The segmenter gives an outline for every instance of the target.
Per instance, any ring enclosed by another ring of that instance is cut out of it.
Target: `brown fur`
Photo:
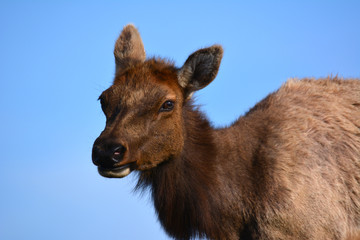
[[[140,175],[137,188],[150,188],[155,208],[162,226],[169,235],[177,239],[188,239],[196,237],[205,237],[211,239],[356,239],[360,230],[360,81],[356,79],[343,80],[338,78],[290,80],[277,91],[268,96],[230,126],[225,128],[214,129],[189,99],[193,92],[206,86],[216,77],[222,55],[222,48],[218,46],[202,49],[191,55],[182,68],[178,69],[171,62],[152,58],[144,61],[142,43],[123,43],[140,49],[125,48],[117,41],[115,54],[117,73],[113,85],[100,96],[107,119],[106,128],[94,143],[93,162],[106,172],[127,164]],[[111,144],[123,145],[125,150],[120,162],[109,163],[97,156],[97,148],[106,151]],[[170,111],[159,111],[168,99],[174,101],[174,108]],[[130,33],[140,36],[133,26],[126,26],[119,38]]]
[[[345,239],[348,240],[360,240],[360,234],[354,235],[356,234],[352,235],[351,235],[347,238]]]

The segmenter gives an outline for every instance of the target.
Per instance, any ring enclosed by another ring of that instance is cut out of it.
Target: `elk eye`
[[[164,102],[160,109],[160,112],[164,112],[173,110],[174,106],[174,102],[170,100],[166,100],[168,101]]]

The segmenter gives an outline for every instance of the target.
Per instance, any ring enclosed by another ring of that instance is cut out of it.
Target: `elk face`
[[[181,116],[183,100],[179,86],[176,86],[176,72],[170,70],[166,76],[155,76],[152,72],[152,68],[158,63],[152,62],[143,63],[116,77],[114,85],[102,93],[100,97],[101,104],[107,120],[105,129],[100,136],[95,142],[93,149],[93,161],[98,167],[100,174],[107,177],[124,177],[134,169],[144,170],[154,167],[160,162],[171,157],[179,154],[183,145],[182,120]]]
[[[100,98],[102,109],[106,117],[106,126],[104,130],[94,143],[92,153],[93,163],[98,166],[98,170],[101,175],[107,177],[125,177],[133,170],[145,170],[155,167],[160,163],[180,155],[184,145],[184,138],[183,107],[185,103],[191,96],[193,92],[204,87],[214,79],[218,70],[222,54],[221,46],[214,46],[210,48],[200,50],[191,55],[182,68],[178,69],[171,64],[163,60],[152,59],[145,61],[145,53],[139,33],[134,26],[128,25],[123,30],[115,45],[116,76],[113,85],[102,93]]]

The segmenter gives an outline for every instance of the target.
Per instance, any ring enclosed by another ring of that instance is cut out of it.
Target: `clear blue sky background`
[[[103,90],[110,86],[114,74],[113,45],[123,26],[132,22],[139,28],[148,55],[156,55],[171,58],[179,67],[194,50],[216,43],[222,44],[225,50],[223,61],[217,78],[211,85],[197,94],[197,100],[216,127],[229,124],[269,93],[275,90],[290,77],[320,77],[337,74],[342,77],[360,77],[360,1],[241,1],[182,1],[5,1],[0,1],[0,133],[0,240],[32,239],[169,239],[157,221],[149,196],[131,192],[137,179],[131,175],[124,179],[106,179],[99,176],[91,161],[91,145],[106,124],[97,98]]]

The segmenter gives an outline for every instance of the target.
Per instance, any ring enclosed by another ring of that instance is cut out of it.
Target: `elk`
[[[193,93],[205,87],[216,77],[223,54],[222,46],[216,45],[201,49],[190,55],[182,67],[175,67],[174,63],[162,58],[147,58],[139,31],[132,25],[126,25],[116,42],[114,51],[116,72],[112,86],[103,92],[99,98],[106,118],[106,127],[94,143],[92,151],[92,160],[101,176],[112,178],[123,178],[133,171],[138,174],[137,189],[149,189],[159,221],[169,236],[178,239],[206,238],[217,239],[344,239],[356,236],[360,230],[360,79],[341,79],[337,77],[318,79],[290,79],[277,90],[266,97],[228,127],[214,128],[192,100]]]

